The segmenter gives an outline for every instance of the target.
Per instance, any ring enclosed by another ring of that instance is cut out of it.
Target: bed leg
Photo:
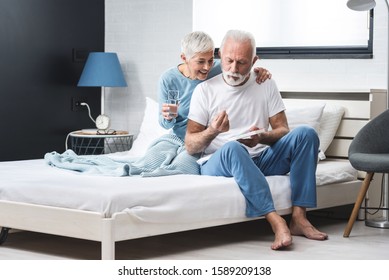
[[[113,232],[114,232],[113,224],[114,224],[112,219],[105,219],[103,222],[102,234],[101,249],[101,259],[104,260],[114,260],[115,258],[115,245],[114,236]]]
[[[104,260],[114,260],[115,258],[115,242],[110,242],[102,241],[101,244],[101,259]]]
[[[4,243],[6,240],[8,236],[9,228],[3,227],[1,228],[0,237],[0,245]]]

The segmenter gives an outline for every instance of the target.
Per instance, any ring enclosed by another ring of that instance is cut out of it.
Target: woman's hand
[[[255,67],[254,69],[254,73],[256,73],[256,81],[259,85],[260,84],[268,79],[271,79],[272,75],[267,69],[260,67]]]
[[[163,103],[162,106],[161,115],[162,113],[163,118],[169,121],[170,121],[178,116],[178,110],[177,113],[173,114],[170,110],[169,104],[165,103]]]

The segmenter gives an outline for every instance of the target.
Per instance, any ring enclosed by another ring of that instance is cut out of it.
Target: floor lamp
[[[377,3],[373,0],[347,0],[347,6],[351,9],[357,11],[367,11],[374,8]],[[364,223],[368,226],[380,228],[389,228],[389,210],[383,212],[383,219],[367,219]],[[389,193],[388,174],[384,174],[384,182],[385,182],[383,191],[384,207],[386,210],[389,206]],[[388,28],[388,52],[387,71],[388,69],[387,76],[387,96],[389,93],[389,26]],[[388,14],[388,22],[389,20],[389,5],[388,0],[385,0],[385,2]],[[389,100],[387,100],[387,108],[389,108]]]

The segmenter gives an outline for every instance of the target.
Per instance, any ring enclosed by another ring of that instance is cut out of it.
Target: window
[[[373,10],[366,12],[358,12],[347,9],[346,0],[235,0],[212,1],[206,0],[193,0],[193,30],[201,30],[207,32],[214,39],[216,47],[220,46],[222,38],[228,29],[241,29],[249,31],[255,36],[257,43],[257,53],[263,58],[372,58]]]

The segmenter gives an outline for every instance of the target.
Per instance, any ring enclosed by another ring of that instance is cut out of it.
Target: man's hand
[[[261,134],[256,134],[249,137],[251,138],[247,139],[240,139],[236,140],[238,141],[246,146],[251,147],[249,148],[254,147],[258,144],[261,143],[261,139],[263,138],[263,133],[259,133]],[[259,128],[254,126],[249,129],[249,131],[252,131],[259,130]]]
[[[229,122],[228,115],[225,110],[224,110],[215,117],[211,123],[210,127],[209,127],[211,131],[215,134],[226,132],[229,130]]]
[[[185,139],[185,144],[187,152],[191,155],[202,152],[220,133],[228,131],[230,126],[228,116],[226,111],[222,111],[212,120],[211,124],[207,127],[204,126],[189,119]]]

